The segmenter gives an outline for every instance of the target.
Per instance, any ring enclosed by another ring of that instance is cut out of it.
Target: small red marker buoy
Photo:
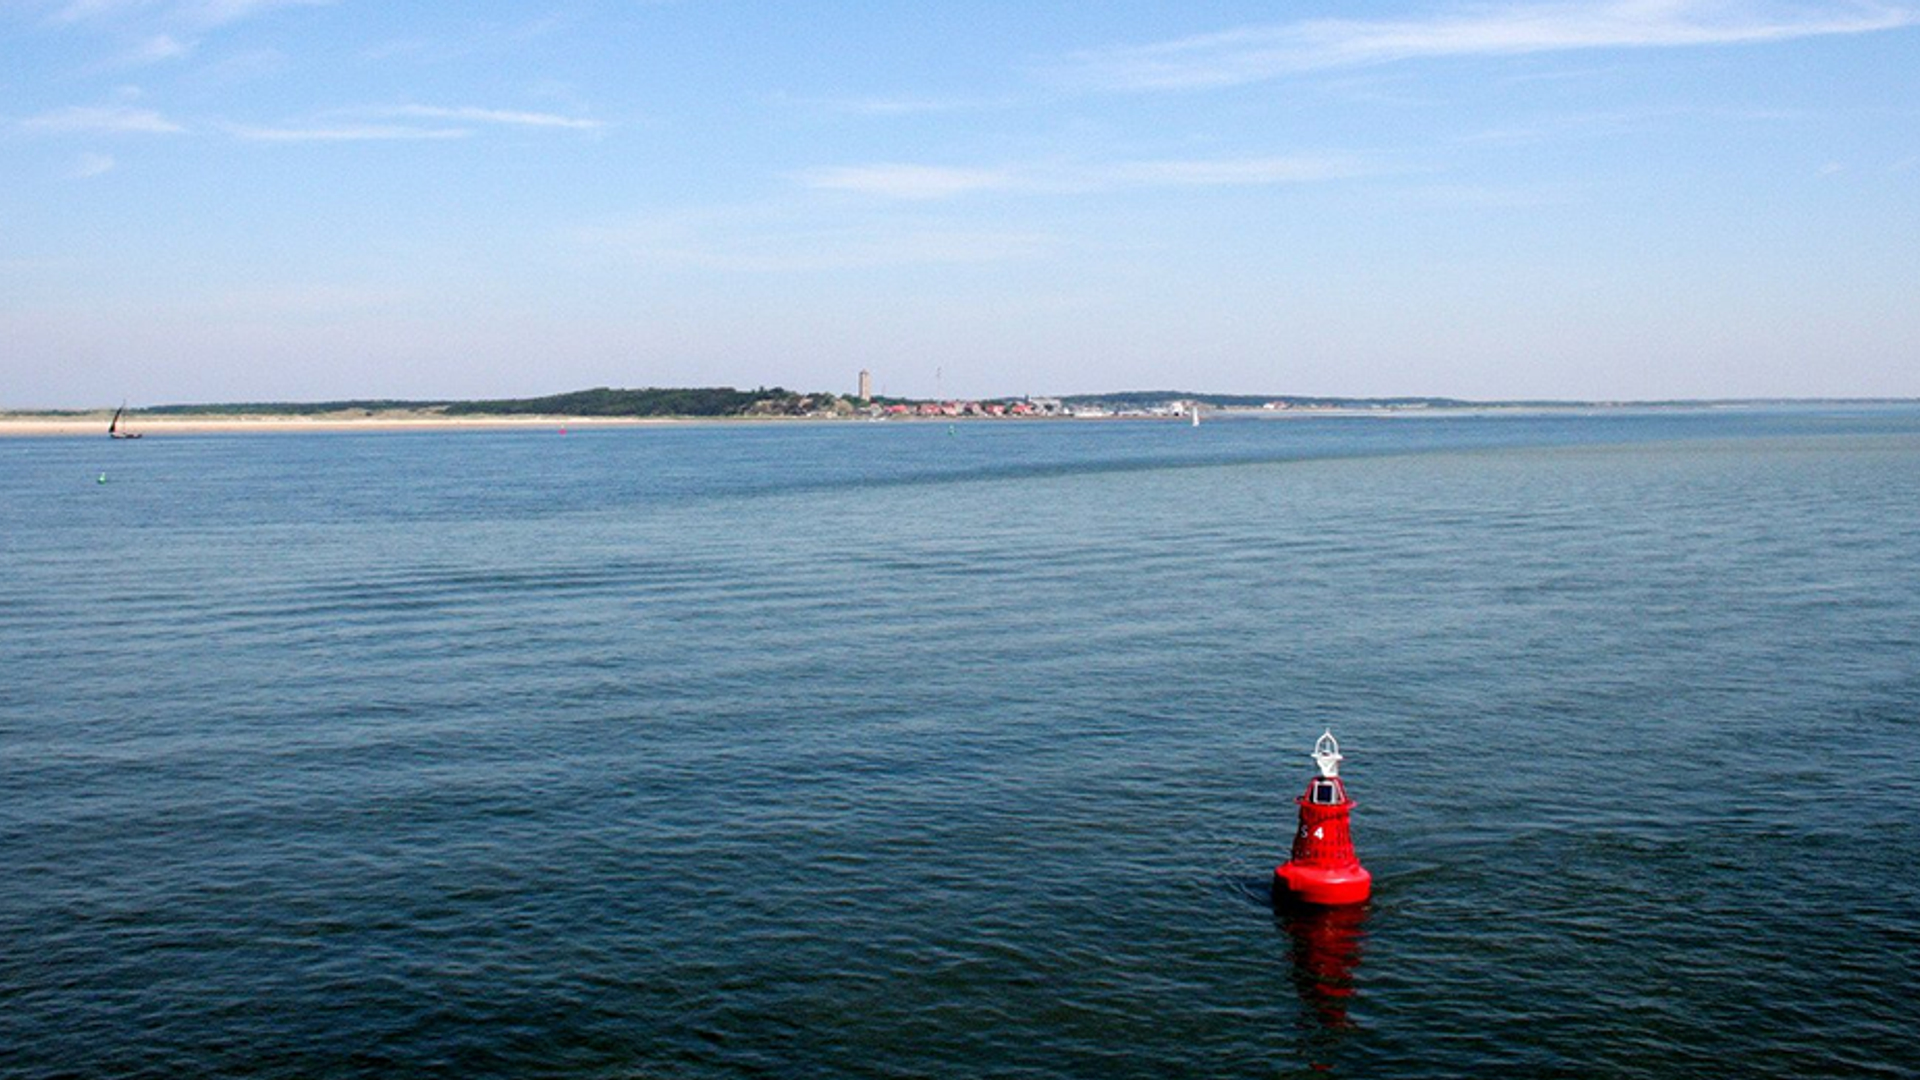
[[[1312,755],[1321,773],[1309,781],[1306,792],[1295,800],[1299,806],[1299,825],[1294,838],[1290,860],[1275,870],[1275,892],[1306,903],[1321,905],[1361,904],[1370,896],[1371,876],[1353,852],[1348,818],[1356,804],[1349,799],[1337,770],[1342,759],[1337,742],[1329,730],[1318,739]]]

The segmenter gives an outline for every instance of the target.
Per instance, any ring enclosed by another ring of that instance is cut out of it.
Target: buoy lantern
[[[1362,903],[1370,897],[1371,874],[1361,865],[1353,849],[1348,819],[1356,803],[1349,799],[1337,770],[1343,757],[1330,729],[1317,740],[1312,756],[1319,768],[1319,775],[1310,779],[1305,793],[1297,798],[1299,821],[1289,860],[1275,871],[1275,896],[1283,895],[1305,903],[1330,906]]]

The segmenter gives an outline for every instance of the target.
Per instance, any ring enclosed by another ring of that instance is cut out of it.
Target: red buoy
[[[1321,773],[1309,781],[1306,792],[1295,800],[1299,806],[1299,825],[1294,838],[1290,860],[1275,870],[1275,893],[1303,902],[1320,905],[1342,905],[1362,903],[1370,896],[1371,876],[1353,852],[1348,817],[1356,804],[1349,799],[1337,771],[1342,756],[1330,730],[1317,741],[1312,755]]]

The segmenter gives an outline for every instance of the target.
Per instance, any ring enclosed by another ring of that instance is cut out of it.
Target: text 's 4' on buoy
[[[1310,779],[1305,793],[1296,799],[1300,818],[1293,842],[1291,858],[1275,870],[1275,895],[1317,905],[1345,905],[1366,902],[1371,892],[1371,874],[1359,863],[1350,838],[1349,817],[1356,804],[1349,798],[1338,772],[1342,756],[1330,729],[1316,742],[1312,756],[1319,768],[1319,775]]]

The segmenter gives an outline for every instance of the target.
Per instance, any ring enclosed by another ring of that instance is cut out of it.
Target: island
[[[1319,396],[1223,394],[1174,390],[961,399],[895,398],[868,393],[798,392],[779,387],[595,388],[529,398],[465,400],[348,399],[331,401],[173,404],[112,408],[55,410],[0,410],[0,435],[103,435],[113,426],[117,438],[158,433],[589,427],[683,422],[1090,419],[1178,419],[1197,423],[1199,417],[1451,414],[1461,412],[1729,407],[1784,404],[1911,405],[1906,399],[1611,401],[1477,401],[1439,397],[1352,398]]]

